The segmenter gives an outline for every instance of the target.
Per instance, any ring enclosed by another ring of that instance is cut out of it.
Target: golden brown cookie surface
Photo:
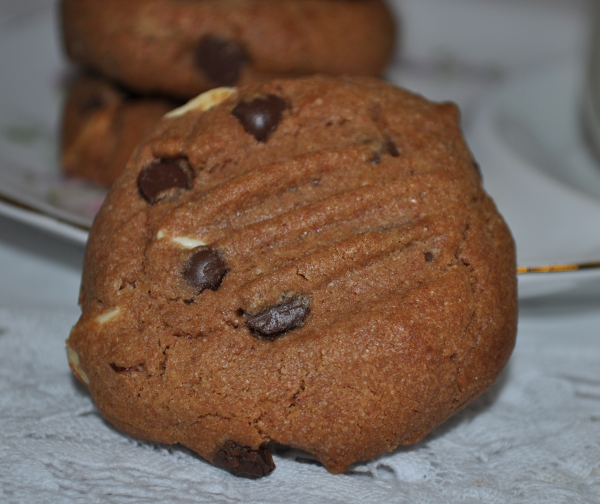
[[[137,91],[189,98],[214,87],[237,85],[260,81],[271,76],[293,76],[313,73],[379,75],[389,60],[394,44],[394,22],[383,0],[77,0],[62,0],[61,13],[65,47],[69,56],[76,62],[116,80]]]
[[[277,80],[250,87],[215,91],[164,118],[144,142],[126,172],[114,184],[90,234],[81,293],[82,316],[68,339],[71,368],[90,390],[104,417],[129,434],[168,443],[181,442],[217,465],[247,477],[261,477],[273,469],[264,447],[272,441],[312,452],[331,472],[343,472],[350,464],[418,440],[489,387],[507,361],[514,344],[517,311],[514,246],[509,232],[483,188],[459,129],[457,108],[450,104],[435,104],[375,79],[314,77],[295,80]]]

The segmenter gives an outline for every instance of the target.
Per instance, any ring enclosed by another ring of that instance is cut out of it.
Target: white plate
[[[80,243],[85,243],[88,229],[97,210],[103,199],[105,191],[92,185],[66,179],[61,176],[58,164],[58,130],[67,64],[61,59],[53,10],[47,7],[0,25],[0,153],[0,214],[44,229]]]
[[[595,263],[600,261],[600,167],[584,142],[581,121],[583,65],[578,57],[528,70],[514,76],[491,93],[467,132],[469,144],[482,169],[484,184],[511,228],[517,244],[517,257],[520,267],[560,264]],[[557,292],[576,287],[585,282],[600,279],[600,267],[576,271],[543,273],[528,273],[519,275],[520,298]]]
[[[495,91],[485,107],[475,113],[475,119],[467,132],[468,140],[483,170],[485,185],[509,223],[517,240],[519,264],[526,266],[557,263],[589,262],[600,259],[600,175],[581,142],[578,128],[577,101],[579,87],[578,65],[568,63],[533,71],[507,82]],[[103,190],[62,177],[57,163],[58,129],[67,64],[62,57],[52,8],[36,10],[8,26],[0,25],[0,165],[0,214],[83,244],[87,238],[87,230],[104,196]],[[576,272],[519,275],[520,297],[529,297],[567,289],[600,275],[596,269]]]

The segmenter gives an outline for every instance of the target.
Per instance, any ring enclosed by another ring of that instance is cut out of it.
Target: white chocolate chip
[[[205,246],[208,244],[201,239],[182,236],[170,238],[170,241],[184,248],[188,249],[192,249],[201,246]],[[168,238],[167,232],[163,228],[157,232],[156,237],[157,240]]]
[[[84,383],[89,385],[90,381],[88,376],[82,369],[78,354],[77,354],[68,344],[66,348],[67,352],[68,363],[72,366],[73,370],[77,373]]]
[[[104,313],[96,317],[96,321],[100,324],[103,325],[116,317],[121,311],[120,307],[119,307],[114,308],[114,309]]]
[[[181,246],[187,249],[192,249],[201,246],[207,245],[203,240],[186,237],[175,237],[170,240],[176,243]]]
[[[220,87],[208,91],[199,95],[188,102],[184,105],[169,112],[163,117],[170,118],[179,117],[184,115],[191,111],[204,112],[217,105],[236,92],[237,92],[237,88],[233,87]]]

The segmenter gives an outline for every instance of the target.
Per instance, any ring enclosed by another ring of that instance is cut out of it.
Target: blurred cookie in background
[[[386,67],[394,49],[396,30],[394,17],[383,0],[206,0],[200,1],[170,0],[62,0],[61,15],[65,51],[72,61],[117,81],[139,93],[155,93],[187,99],[214,87],[240,85],[261,81],[274,76],[293,76],[318,73],[333,75],[347,74],[379,76]]]
[[[62,121],[61,164],[63,171],[68,175],[84,178],[103,185],[110,185],[125,167],[130,156],[147,131],[166,113],[178,106],[178,102],[163,98],[143,97],[129,93],[108,81],[92,75],[81,75],[71,84],[64,108]]]

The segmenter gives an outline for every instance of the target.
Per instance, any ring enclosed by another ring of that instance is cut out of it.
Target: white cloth
[[[70,375],[63,343],[78,314],[77,310],[36,310],[0,309],[0,501],[10,503],[133,503],[152,502],[185,503],[217,502],[286,503],[446,503],[579,503],[600,502],[600,313],[590,310],[572,315],[521,318],[518,346],[505,372],[489,391],[418,444],[352,467],[347,474],[331,475],[304,453],[294,450],[273,456],[277,467],[271,476],[257,481],[238,479],[210,465],[188,450],[136,440],[117,431],[100,417],[87,391]]]

